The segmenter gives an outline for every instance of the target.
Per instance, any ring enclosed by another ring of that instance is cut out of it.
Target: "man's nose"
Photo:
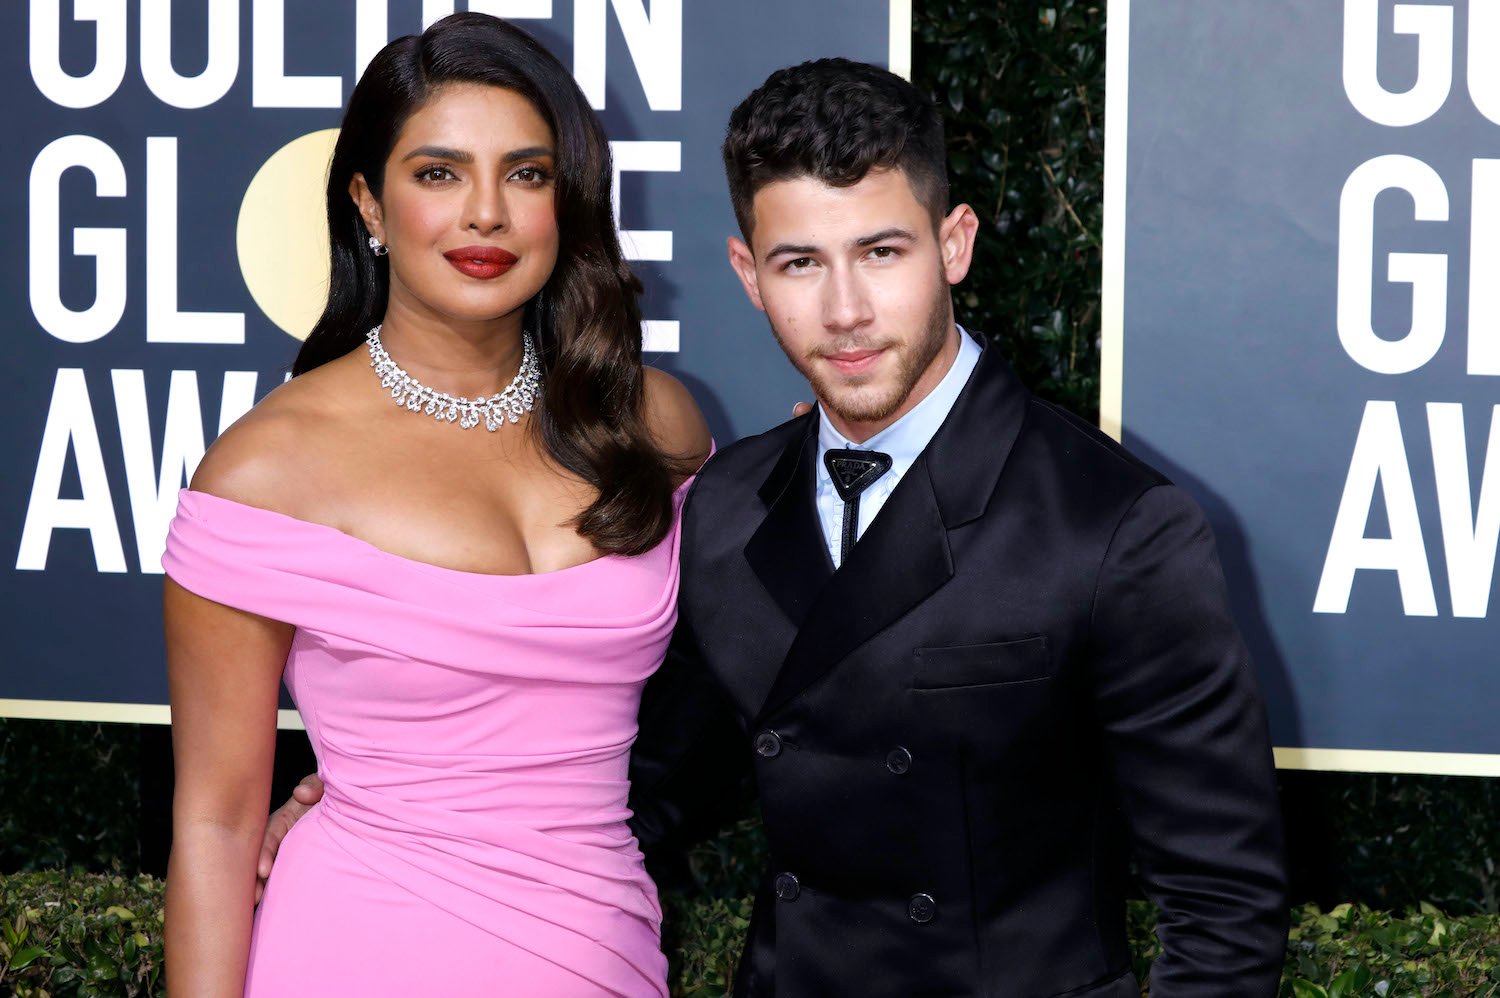
[[[833,272],[825,287],[824,323],[827,328],[839,331],[853,330],[869,322],[874,318],[868,291],[856,275],[849,272]]]

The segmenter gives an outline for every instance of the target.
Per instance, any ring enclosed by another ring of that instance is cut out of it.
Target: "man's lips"
[[[497,277],[508,271],[520,259],[515,255],[499,247],[489,246],[467,246],[445,252],[444,256],[454,267],[467,276],[478,279],[489,279]]]
[[[883,348],[843,351],[822,356],[842,374],[858,374],[867,371],[884,352]]]

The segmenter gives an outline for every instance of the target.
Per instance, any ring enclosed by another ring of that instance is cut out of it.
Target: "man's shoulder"
[[[1004,447],[1007,474],[1018,467],[1030,470],[1020,474],[1035,473],[1066,484],[1075,496],[1081,491],[1115,507],[1122,500],[1127,503],[1154,486],[1172,484],[1167,478],[1096,426],[1063,406],[1034,394],[993,344],[985,348],[972,380],[985,379],[989,383],[965,389],[984,401],[964,407],[967,425],[952,428],[958,439],[984,450],[997,445]]]
[[[1136,495],[1155,486],[1172,484],[1169,478],[1133,453],[1098,427],[1060,405],[1032,395],[1028,400],[1027,416],[1019,446],[1051,462],[1064,466],[1074,474],[1087,477],[1095,488],[1116,489]]]
[[[811,413],[796,417],[766,431],[739,440],[717,451],[700,472],[694,490],[715,492],[743,490],[748,494],[755,494],[792,442],[809,431],[809,423],[815,417]]]
[[[762,487],[797,436],[808,433],[811,415],[803,415],[764,432],[740,440],[717,451],[700,470],[686,499],[682,516],[683,558],[687,561],[702,561],[734,549],[759,522],[765,510],[761,495]]]

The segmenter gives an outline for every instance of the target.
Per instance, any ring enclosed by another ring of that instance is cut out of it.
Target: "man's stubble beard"
[[[831,344],[823,343],[803,357],[793,356],[773,322],[770,328],[788,358],[810,383],[816,397],[825,410],[847,423],[868,423],[884,420],[900,408],[941,350],[952,326],[949,291],[943,283],[929,308],[922,336],[898,354],[898,368],[890,390],[871,395],[869,378],[837,382],[820,374],[816,361],[825,354],[852,350],[878,348],[886,344],[879,341],[866,341],[857,336]]]

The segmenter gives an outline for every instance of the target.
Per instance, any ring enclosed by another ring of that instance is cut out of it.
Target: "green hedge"
[[[953,201],[970,203],[982,223],[970,277],[956,292],[959,320],[999,344],[1032,389],[1090,419],[1098,412],[1105,24],[1104,3],[1055,0],[1045,4],[959,0],[919,0],[914,5],[913,81],[935,96],[945,111]]]
[[[131,878],[109,874],[74,874],[43,872],[0,877],[0,995],[13,995],[17,998],[46,998],[50,996],[130,996],[162,994],[162,882],[146,876]]]
[[[0,878],[0,994],[25,998],[162,995],[162,883],[149,877],[41,872]],[[1422,996],[1497,998],[1500,994],[1500,918],[1493,916],[1448,917],[1429,905],[1399,915],[1343,904],[1326,913],[1309,906],[1295,911],[1281,994],[1287,998],[1332,998]],[[748,898],[666,896],[668,944],[672,955],[672,994],[687,996],[724,996],[750,915]],[[1131,905],[1130,925],[1138,972],[1143,976],[1157,949],[1150,906],[1137,901]]]

